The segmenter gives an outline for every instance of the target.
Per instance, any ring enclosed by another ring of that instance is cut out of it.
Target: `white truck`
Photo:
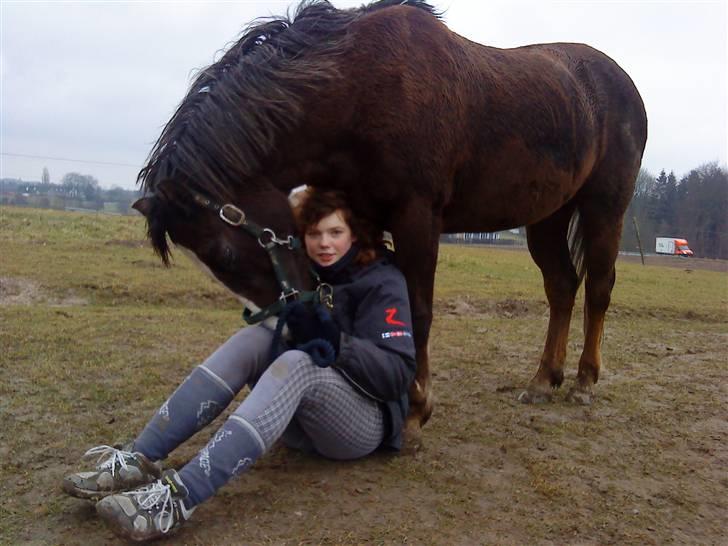
[[[656,254],[678,255],[677,256],[689,257],[693,256],[693,252],[689,247],[686,239],[665,237],[656,237]]]

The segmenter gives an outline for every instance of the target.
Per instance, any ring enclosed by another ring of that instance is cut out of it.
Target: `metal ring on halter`
[[[332,286],[326,283],[320,283],[317,289],[319,296],[319,301],[325,305],[329,310],[333,309],[333,294],[334,290]]]
[[[263,228],[261,235],[258,238],[258,242],[262,248],[266,248],[272,243],[276,244],[280,244],[280,242],[277,238],[275,232],[269,228]],[[268,234],[269,240],[266,242],[263,241],[263,237]]]
[[[230,204],[225,204],[220,208],[219,215],[220,218],[227,223],[233,226],[239,226],[245,223],[246,219],[245,213],[240,209],[234,205]],[[237,219],[231,219],[226,216],[226,211],[231,211],[239,216]]]
[[[296,238],[290,235],[285,239],[279,239],[273,230],[269,228],[263,228],[261,234],[258,238],[258,242],[263,248],[267,248],[271,243],[282,246],[287,246],[289,250],[293,250],[297,248],[296,242],[297,242]],[[266,234],[269,238],[267,242],[263,242],[263,238]]]

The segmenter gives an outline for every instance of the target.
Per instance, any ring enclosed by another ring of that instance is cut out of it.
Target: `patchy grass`
[[[56,211],[5,207],[0,209],[0,243],[3,253],[2,276],[37,281],[42,287],[40,298],[56,303],[72,298],[80,298],[91,305],[122,306],[152,305],[157,306],[194,308],[237,309],[237,304],[224,289],[207,279],[202,279],[197,269],[178,253],[173,269],[166,268],[149,249],[145,236],[145,226],[142,217],[96,215],[81,213],[60,213]]]
[[[536,368],[549,315],[540,275],[526,252],[443,245],[440,253],[432,342],[436,412],[424,432],[425,448],[413,455],[378,454],[359,461],[337,463],[278,448],[200,508],[174,542],[189,544],[233,543],[266,544],[724,544],[724,521],[728,508],[728,387],[728,275],[718,272],[618,263],[618,277],[605,331],[603,372],[592,407],[567,405],[559,391],[551,404],[524,407],[515,399]],[[241,325],[238,304],[182,258],[170,269],[164,269],[146,244],[142,219],[0,207],[0,413],[0,481],[4,501],[0,506],[0,543],[65,544],[113,543],[113,536],[99,524],[90,505],[60,494],[60,480],[78,467],[78,458],[87,447],[132,437],[188,371]],[[566,383],[574,377],[580,346],[582,290],[572,326]],[[179,466],[204,443],[214,426],[174,453],[169,463]]]

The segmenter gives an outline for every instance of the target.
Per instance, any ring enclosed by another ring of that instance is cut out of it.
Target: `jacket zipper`
[[[376,401],[381,403],[385,403],[385,401],[375,396],[370,393],[349,376],[342,368],[333,367],[338,371],[351,383],[366,396]]]

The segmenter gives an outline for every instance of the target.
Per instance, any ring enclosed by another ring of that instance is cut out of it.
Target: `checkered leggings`
[[[263,354],[267,354],[272,338],[272,332],[265,327],[257,326],[241,330],[202,365],[219,377],[236,392],[246,383],[252,384],[252,390],[232,415],[242,418],[256,430],[267,451],[279,437],[290,447],[315,452],[333,459],[351,459],[364,456],[375,450],[383,439],[385,427],[382,408],[377,402],[361,394],[334,368],[318,368],[306,353],[296,350],[286,351],[266,368]]]

